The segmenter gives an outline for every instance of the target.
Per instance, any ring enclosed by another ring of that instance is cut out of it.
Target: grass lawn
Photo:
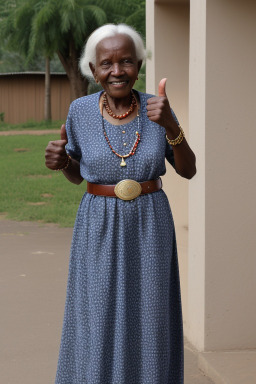
[[[49,134],[51,135],[35,136],[22,135],[16,136],[0,136],[0,175],[1,179],[0,198],[0,212],[5,213],[7,218],[22,221],[37,221],[49,223],[55,223],[66,227],[73,226],[77,209],[83,194],[86,189],[86,181],[78,186],[71,183],[63,176],[62,172],[51,171],[45,167],[44,160],[45,147],[49,141],[59,139],[59,135]]]
[[[0,121],[0,131],[22,130],[26,129],[33,130],[60,129],[61,125],[62,124],[66,122],[64,121],[53,121],[49,122],[43,121],[39,122],[29,121],[25,123],[21,124],[11,124]]]

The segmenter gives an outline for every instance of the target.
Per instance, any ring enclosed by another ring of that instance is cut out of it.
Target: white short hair
[[[133,40],[135,47],[137,59],[142,61],[145,59],[146,55],[143,41],[139,33],[133,28],[125,24],[117,24],[119,25],[111,24],[105,24],[94,31],[89,37],[85,46],[81,57],[79,62],[79,66],[82,74],[87,77],[94,78],[89,66],[90,61],[94,66],[96,63],[96,47],[99,42],[105,38],[115,36],[119,34],[125,34],[129,36]]]

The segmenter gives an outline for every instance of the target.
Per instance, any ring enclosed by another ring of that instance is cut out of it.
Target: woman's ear
[[[90,68],[94,78],[96,82],[97,84],[98,82],[97,75],[96,74],[95,67],[90,61],[89,66]]]

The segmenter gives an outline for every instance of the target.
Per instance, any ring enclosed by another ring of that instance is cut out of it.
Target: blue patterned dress
[[[112,197],[96,196],[85,192],[79,207],[75,224],[71,249],[65,310],[59,358],[55,384],[183,384],[183,334],[179,274],[174,225],[171,211],[166,194],[161,190],[156,192],[140,196],[133,200],[127,201]],[[68,139],[66,150],[74,158],[80,161],[81,176],[90,182],[104,184],[115,184],[123,179],[133,179],[139,182],[157,178],[166,173],[165,158],[174,166],[173,152],[165,137],[165,129],[147,118],[146,111],[147,99],[153,95],[139,93],[141,108],[139,122],[137,117],[132,121],[120,126],[112,125],[104,119],[104,126],[113,148],[120,154],[128,154],[136,139],[135,131],[139,131],[141,138],[135,155],[125,159],[127,167],[120,167],[121,159],[112,153],[103,134],[102,119],[99,107],[100,92],[95,94],[77,99],[71,104],[66,124]]]

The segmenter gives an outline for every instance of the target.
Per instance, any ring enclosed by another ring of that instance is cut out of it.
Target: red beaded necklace
[[[138,124],[138,131],[136,131],[136,139],[129,153],[125,155],[121,155],[119,154],[115,151],[110,143],[109,139],[105,130],[104,126],[103,109],[102,112],[102,120],[103,132],[107,142],[111,150],[114,154],[120,158],[122,158],[122,160],[120,164],[120,166],[126,166],[126,162],[125,162],[124,158],[129,158],[127,157],[132,156],[135,154],[138,144],[140,140],[139,128],[140,124],[139,119],[140,118],[139,113],[139,107],[138,110],[137,114]],[[135,104],[137,107],[137,104],[135,96],[133,94],[135,100]],[[103,100],[103,105],[105,105],[104,102]]]
[[[104,105],[107,112],[110,116],[116,119],[118,119],[120,120],[125,118],[130,115],[133,111],[137,103],[136,104],[136,99],[132,91],[132,101],[130,106],[128,110],[128,111],[123,114],[117,115],[112,111],[108,103],[107,97],[105,91],[103,94],[103,105]]]

